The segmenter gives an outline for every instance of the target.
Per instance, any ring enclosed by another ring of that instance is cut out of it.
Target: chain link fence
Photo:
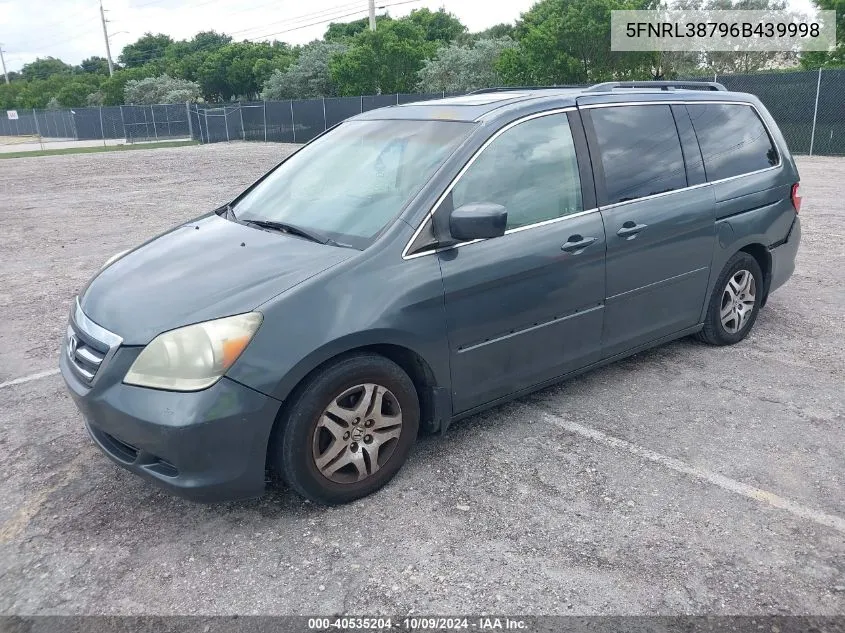
[[[436,93],[396,94],[353,97],[342,97],[281,101],[241,102],[211,107],[200,104],[190,104],[189,111],[194,138],[204,143],[209,143],[239,140],[296,143],[303,143],[311,140],[329,128],[350,117],[372,109],[416,101],[430,100],[458,93]]]
[[[188,114],[189,108],[184,104],[161,104],[163,105],[90,107],[69,109],[14,111],[7,111],[5,118],[0,114],[0,138],[23,139],[41,144],[74,141],[109,141],[126,143],[145,142],[160,140],[188,139],[192,138]]]
[[[845,155],[845,69],[820,69],[816,71],[799,71],[746,74],[716,75],[692,78],[719,81],[729,90],[754,94],[761,100],[776,121],[791,151],[796,154],[823,155]]]
[[[193,139],[205,144],[237,140],[297,143],[307,142],[342,120],[375,108],[451,96],[456,93],[442,93],[396,94],[280,101],[240,102],[221,105],[185,104],[77,108],[64,110],[18,111],[4,119],[0,113],[0,138],[12,139],[35,138],[41,142],[62,141],[91,141],[136,143],[162,140]],[[845,68],[814,71],[800,71],[706,76],[696,78],[720,81],[730,90],[754,94],[766,105],[782,131],[791,150],[796,154],[845,155]]]

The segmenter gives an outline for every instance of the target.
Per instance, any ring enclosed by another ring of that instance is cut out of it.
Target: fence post
[[[396,96],[396,105],[399,105],[399,93],[397,93]]]
[[[204,118],[206,129],[206,138],[208,143],[210,143],[210,135],[208,125],[208,116],[207,111],[208,113],[208,107],[204,108]]]
[[[327,129],[327,123],[326,110],[325,97],[322,97],[322,105],[324,120],[324,131],[328,130]]]
[[[154,105],[150,105],[152,122],[154,130],[154,135],[156,140],[158,140],[157,130],[155,118],[154,113]]]
[[[713,78],[714,83],[717,82],[717,74],[718,73],[714,72],[714,80]]]
[[[194,140],[194,134],[190,109],[189,101],[186,101],[185,104],[187,120],[188,124],[189,134],[191,140]]]
[[[815,98],[815,102],[811,136],[809,152],[809,156],[813,156],[814,143],[814,139],[816,127],[818,108],[819,99],[820,91],[820,86],[822,71],[822,67],[820,67],[818,72],[817,89]]]
[[[105,148],[106,145],[106,139],[104,131],[103,116],[103,109],[101,105],[99,108],[99,116],[101,128],[101,135],[103,142]]]
[[[267,142],[267,128],[266,107],[266,100],[263,100],[263,111],[264,133],[264,142]]]
[[[242,136],[242,140],[246,141],[244,124],[243,117],[243,107],[242,103],[239,102],[239,109],[241,124]]]
[[[294,114],[293,105],[292,106],[293,101],[291,99],[290,101],[291,119],[292,125],[292,129],[293,143],[296,143],[295,128]]]
[[[205,143],[206,141],[204,140],[202,128],[202,120],[200,116],[198,104],[195,104],[194,110],[196,111],[197,117],[197,123],[199,139],[200,143]],[[207,130],[206,132],[206,139],[207,137]]]
[[[125,121],[123,107],[123,105],[119,105],[119,107],[121,118],[121,125],[123,129],[124,133],[124,141],[128,143],[128,138]]]
[[[230,138],[228,122],[228,116],[226,108],[226,107],[225,103],[223,107],[224,113],[223,112],[224,120],[224,121],[226,129],[226,134],[227,142],[230,142]]]
[[[33,107],[33,116],[35,124],[35,128],[39,139],[39,143],[42,150],[44,149],[43,142],[37,118],[37,114],[35,109]]]

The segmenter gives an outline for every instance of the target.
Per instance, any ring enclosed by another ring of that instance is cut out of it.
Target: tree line
[[[420,92],[462,92],[495,85],[552,85],[620,80],[660,79],[800,67],[845,66],[845,0],[815,0],[818,8],[837,10],[837,47],[832,52],[797,55],[778,53],[646,53],[610,51],[610,21],[612,9],[660,9],[662,0],[539,0],[513,24],[501,24],[473,34],[449,11],[419,9],[400,19],[379,15],[376,31],[369,30],[367,19],[329,25],[322,39],[296,47],[280,41],[264,42],[234,41],[230,35],[202,31],[189,40],[173,40],[169,35],[148,33],[120,51],[113,77],[109,75],[107,59],[93,55],[75,66],[52,57],[36,59],[10,75],[11,83],[0,85],[0,109],[48,108],[199,101],[218,103],[234,100],[277,99]],[[785,0],[672,0],[672,6],[688,9],[783,9]]]

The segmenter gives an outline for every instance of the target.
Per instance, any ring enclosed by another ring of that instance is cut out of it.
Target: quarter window
[[[696,133],[703,157],[705,170],[708,182],[744,174],[777,165],[779,161],[778,153],[765,127],[757,114],[751,106],[739,104],[688,104],[687,107]]]
[[[607,205],[675,190],[688,186],[680,142],[670,105],[646,105],[641,106],[617,106],[592,109],[591,116],[598,143],[604,175]]]
[[[566,114],[554,114],[528,120],[509,129],[496,138],[477,158],[459,180],[451,192],[453,208],[471,203],[490,202],[502,205],[508,210],[508,229],[515,228],[557,218],[583,210],[580,181],[573,139]]]

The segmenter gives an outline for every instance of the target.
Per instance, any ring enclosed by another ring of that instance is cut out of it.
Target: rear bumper
[[[195,501],[212,502],[255,497],[263,492],[265,485],[265,462],[269,435],[281,403],[225,377],[209,389],[187,393],[153,390],[122,384],[122,378],[137,353],[130,348],[121,348],[92,388],[80,381],[62,349],[60,364],[61,373],[95,443],[116,464],[157,484],[178,495]]]
[[[772,262],[771,275],[768,292],[772,292],[781,286],[788,280],[795,270],[795,262],[801,236],[801,228],[800,219],[797,215],[784,243],[770,249],[770,253]]]

